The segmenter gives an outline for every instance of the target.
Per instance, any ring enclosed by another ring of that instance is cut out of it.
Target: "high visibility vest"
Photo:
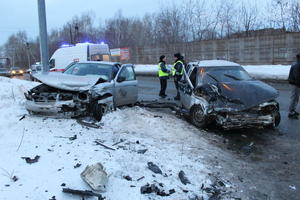
[[[176,64],[181,63],[182,65],[182,69],[179,75],[183,75],[183,71],[184,63],[180,60],[179,60],[173,64],[172,71],[172,75],[175,76],[176,74],[176,69],[175,68]]]
[[[158,76],[161,77],[169,76],[169,74],[165,72],[162,71],[161,64],[162,64],[161,61],[158,65]]]

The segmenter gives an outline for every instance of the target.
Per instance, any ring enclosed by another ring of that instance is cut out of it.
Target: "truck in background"
[[[111,59],[109,46],[103,42],[99,44],[87,43],[79,43],[74,46],[75,45],[62,45],[61,48],[57,49],[53,54],[49,61],[50,65],[50,71],[53,72],[63,72],[66,68],[68,66],[72,63],[76,62],[89,61],[110,61]]]

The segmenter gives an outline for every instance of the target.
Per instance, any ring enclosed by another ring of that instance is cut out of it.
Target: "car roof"
[[[199,67],[218,67],[235,66],[241,66],[241,65],[236,63],[225,60],[200,60],[202,61],[190,62],[189,64],[198,66]]]
[[[113,65],[120,64],[121,66],[121,63],[115,62],[100,61],[83,61],[81,62],[77,62],[80,63],[89,63],[100,64]]]

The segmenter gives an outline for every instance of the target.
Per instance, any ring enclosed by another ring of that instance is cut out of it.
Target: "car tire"
[[[208,123],[207,116],[205,116],[204,112],[201,106],[197,105],[192,107],[190,113],[191,121],[195,126],[199,128],[203,128],[207,127]]]
[[[95,119],[95,120],[100,121],[101,121],[104,111],[104,108],[102,104],[97,104],[99,103],[95,102],[92,107],[92,114]]]
[[[281,116],[279,111],[276,111],[274,118],[275,116],[275,127],[279,126],[279,125],[281,121]]]
[[[266,127],[270,129],[274,129],[278,126],[279,126],[281,120],[281,116],[279,111],[275,111],[272,115],[274,119],[274,123],[271,124]]]

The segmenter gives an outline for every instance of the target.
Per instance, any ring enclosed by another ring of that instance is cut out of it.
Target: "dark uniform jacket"
[[[290,84],[295,85],[298,87],[300,87],[300,61],[298,61],[292,65],[290,70],[288,80]]]

